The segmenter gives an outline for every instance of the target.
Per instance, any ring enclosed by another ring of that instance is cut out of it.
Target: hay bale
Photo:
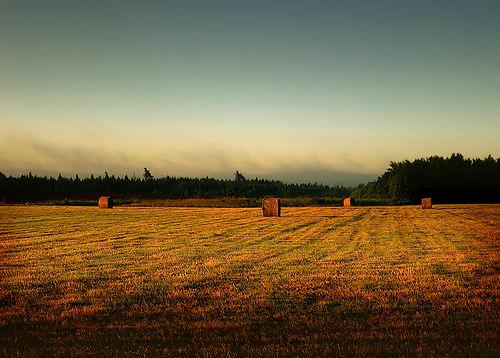
[[[264,198],[262,202],[262,204],[263,216],[268,217],[277,217],[281,216],[281,203],[280,198]]]
[[[422,209],[432,209],[432,198],[423,198],[422,197],[421,202]]]
[[[352,197],[348,197],[343,200],[343,206],[355,206],[355,199]]]
[[[98,207],[101,208],[112,208],[113,206],[113,201],[111,197],[109,196],[100,196],[98,202]]]

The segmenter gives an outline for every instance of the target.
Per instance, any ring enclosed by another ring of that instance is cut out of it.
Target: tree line
[[[295,198],[341,198],[353,195],[359,203],[377,203],[410,204],[418,203],[422,197],[432,197],[434,202],[450,203],[485,202],[500,202],[500,158],[494,159],[491,155],[483,159],[466,159],[460,154],[453,154],[449,157],[433,156],[411,161],[391,162],[387,171],[374,181],[351,188],[343,186],[331,186],[319,183],[291,184],[276,180],[260,179],[248,179],[237,170],[233,179],[197,178],[167,176],[156,179],[146,167],[142,177],[114,176],[105,172],[103,176],[76,177],[64,177],[60,174],[58,178],[28,174],[15,177],[3,175],[0,171],[0,202],[15,202],[73,199],[85,199],[94,200],[97,196],[109,194],[116,198],[159,199],[210,198],[236,197],[257,198],[268,196]]]
[[[267,196],[287,197],[291,198],[302,197],[330,197],[341,198],[349,195],[351,188],[340,186],[331,186],[319,183],[291,184],[276,180],[260,179],[248,179],[237,170],[233,179],[196,178],[167,176],[156,178],[145,167],[143,177],[121,177],[109,174],[105,172],[103,176],[93,176],[81,178],[77,175],[73,177],[65,177],[60,174],[57,178],[30,174],[18,176],[6,176],[0,172],[0,200],[11,202],[39,201],[57,199],[94,199],[100,195],[111,195],[117,198],[171,199],[188,198],[205,198],[238,197],[257,198]]]
[[[500,202],[500,158],[494,159],[491,155],[483,159],[465,159],[462,154],[454,153],[449,157],[433,156],[412,161],[391,162],[387,171],[376,180],[359,186],[353,190],[352,194],[357,199],[386,199],[394,203],[409,204],[417,203],[423,197],[432,197],[433,201],[445,203],[499,202]]]

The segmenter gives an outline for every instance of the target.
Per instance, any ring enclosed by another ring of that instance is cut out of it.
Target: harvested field
[[[500,261],[500,205],[435,205],[433,210],[421,210],[421,206],[381,207],[283,208],[282,218],[265,218],[260,209],[134,208],[118,207],[112,210],[100,210],[96,207],[1,206],[0,214],[0,355],[181,355],[322,355],[499,356]]]

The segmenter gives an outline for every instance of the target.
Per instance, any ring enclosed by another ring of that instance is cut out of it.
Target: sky
[[[468,157],[500,156],[500,2],[475,0],[369,1],[194,1],[0,0],[0,171],[14,175],[22,173],[81,175],[111,173],[140,175],[146,166],[156,175],[231,177],[236,169],[246,175],[294,181],[354,185],[377,177],[394,161],[459,152]]]

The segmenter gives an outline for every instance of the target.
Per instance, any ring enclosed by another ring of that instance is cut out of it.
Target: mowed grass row
[[[429,355],[499,355],[499,293],[500,205],[460,205],[456,206],[437,206],[432,210],[422,210],[418,207],[284,208],[282,218],[263,218],[260,209],[118,208],[107,210],[85,207],[64,207],[12,206],[0,207],[0,355],[70,354],[262,355],[350,355],[354,354]]]

